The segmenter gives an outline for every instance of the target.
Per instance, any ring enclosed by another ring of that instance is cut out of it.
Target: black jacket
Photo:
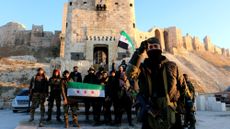
[[[30,84],[30,87],[29,88],[32,93],[43,93],[48,94],[48,78],[44,75],[38,76],[40,75],[34,75],[36,76],[32,77]]]
[[[75,82],[82,82],[82,77],[80,72],[71,72],[70,74],[70,78]]]

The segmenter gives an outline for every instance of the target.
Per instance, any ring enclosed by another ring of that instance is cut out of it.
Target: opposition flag
[[[135,50],[135,46],[132,41],[128,34],[124,31],[121,31],[120,34],[120,38],[118,43],[118,47],[120,47],[124,49],[128,50],[129,46],[133,52]]]
[[[67,92],[67,96],[74,96],[89,97],[105,97],[105,95],[104,86],[102,85],[92,84],[77,82],[69,82],[67,83],[68,87]]]

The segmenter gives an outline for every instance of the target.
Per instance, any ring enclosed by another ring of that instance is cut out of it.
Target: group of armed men
[[[30,92],[32,103],[30,111],[30,122],[34,121],[34,115],[36,108],[40,105],[41,116],[39,126],[44,126],[44,121],[50,121],[52,118],[52,108],[53,110],[54,100],[56,104],[56,120],[61,122],[61,101],[63,101],[63,109],[65,128],[69,128],[69,109],[72,116],[73,126],[80,127],[78,120],[79,103],[78,96],[67,96],[68,82],[80,82],[94,84],[99,84],[105,86],[105,97],[86,97],[82,99],[85,107],[85,119],[89,121],[90,110],[91,105],[93,109],[92,113],[95,126],[103,123],[111,125],[121,125],[122,116],[123,112],[126,112],[129,126],[134,126],[132,122],[132,109],[135,108],[137,120],[142,123],[142,129],[182,129],[186,127],[190,129],[195,129],[195,124],[196,120],[194,115],[195,111],[194,106],[195,90],[187,74],[182,74],[177,65],[173,62],[168,60],[162,53],[160,42],[157,38],[153,37],[142,42],[139,48],[133,54],[128,64],[123,60],[117,71],[113,62],[112,70],[108,73],[102,66],[97,71],[91,66],[83,80],[81,74],[78,70],[78,66],[73,66],[73,73],[66,70],[61,75],[60,70],[57,69],[53,70],[53,76],[49,79],[46,77],[44,69],[40,68],[37,70],[37,74],[31,79]],[[45,120],[45,106],[44,105],[47,96],[48,98],[48,116]],[[104,116],[104,121],[99,120],[102,113]],[[115,118],[113,121],[111,108],[113,110]],[[149,57],[145,57],[146,53]]]

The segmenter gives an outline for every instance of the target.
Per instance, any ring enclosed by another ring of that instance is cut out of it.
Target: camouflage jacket
[[[183,100],[181,101],[182,103],[185,97],[190,97],[190,93],[187,86],[182,74],[179,69],[177,65],[173,62],[168,60],[166,57],[162,56],[162,59],[160,65],[159,63],[160,70],[161,68],[160,73],[162,80],[163,83],[159,83],[163,85],[159,87],[164,87],[164,83],[167,82],[167,89],[168,95],[171,102],[175,103],[179,103],[179,100]],[[150,65],[148,63],[148,58],[145,59],[144,62],[140,63],[140,59],[138,59],[139,58],[143,58],[139,55],[135,55],[131,58],[137,58],[137,59],[131,59],[127,68],[126,72],[128,77],[135,80],[138,80],[139,90],[139,94],[143,96],[144,96],[145,101],[150,100],[148,99],[152,97],[152,87],[151,73],[154,71],[151,71]],[[163,70],[165,67],[167,81],[166,80],[165,82],[165,77],[163,77]],[[139,65],[137,62],[134,61],[139,61]]]
[[[66,98],[69,105],[74,104],[76,104],[77,100],[77,98],[73,96],[68,96],[67,93],[68,87],[67,83],[69,82],[73,82],[72,79],[62,78],[61,81],[62,95],[64,101]]]

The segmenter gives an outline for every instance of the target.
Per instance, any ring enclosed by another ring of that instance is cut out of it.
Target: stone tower
[[[211,41],[211,38],[209,36],[205,36],[205,38],[203,39],[206,51],[210,51],[210,52],[214,53],[214,46]]]
[[[62,42],[61,47],[61,57],[64,57],[65,59],[78,61],[79,60],[86,60],[93,63],[95,65],[105,64],[106,66],[111,65],[112,61],[126,57],[131,53],[123,49],[117,47],[118,42],[121,30],[123,30],[128,33],[133,41],[135,40],[135,29],[136,25],[135,20],[134,4],[134,0],[70,0],[65,4],[64,11],[63,20],[63,24],[61,38]]]

